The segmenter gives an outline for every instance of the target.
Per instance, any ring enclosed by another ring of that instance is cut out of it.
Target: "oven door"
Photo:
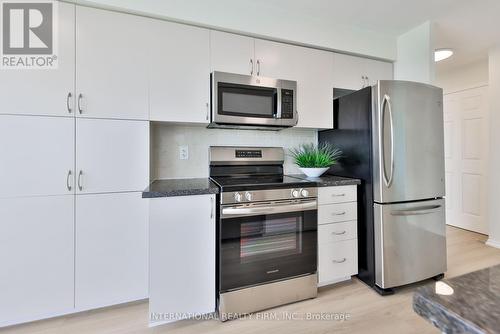
[[[222,206],[220,225],[219,265],[219,289],[221,293],[263,283],[317,272],[317,200],[304,200],[302,201],[288,201],[247,205]]]

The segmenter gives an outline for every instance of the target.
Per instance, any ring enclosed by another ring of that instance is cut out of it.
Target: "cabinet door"
[[[75,21],[74,16],[75,5],[59,2],[58,7],[58,49],[57,53],[58,69],[30,70],[2,70],[0,77],[0,114],[52,115],[57,116],[71,116],[74,112],[73,104],[74,90],[75,43],[74,30]],[[68,93],[73,96],[67,101]]]
[[[256,64],[254,58],[254,39],[249,37],[212,30],[210,33],[210,48],[211,70],[248,75],[256,74]]]
[[[0,327],[63,314],[73,310],[74,300],[74,196],[70,195],[37,197],[0,199],[0,280],[1,284],[0,299]]]
[[[86,7],[77,6],[76,11],[76,89],[77,95],[81,94],[81,98],[77,97],[77,109],[82,109],[81,113],[77,112],[78,117],[87,117],[129,119],[148,119],[148,65],[150,60],[147,48],[148,23],[150,19],[142,17],[103,10]]]
[[[148,34],[151,41],[151,49],[149,53],[150,99],[150,110],[151,120],[159,121],[205,123],[209,123],[210,62],[209,47],[209,30],[157,20],[151,20],[148,24]]]
[[[121,193],[76,196],[76,221],[75,304],[77,310],[90,309],[147,298],[148,294],[148,201],[141,198],[141,192]]]
[[[332,128],[333,124],[333,84],[332,80],[333,64],[333,56],[331,52],[273,42],[262,40],[255,40],[255,46],[256,58],[259,62],[257,68],[260,68],[259,74],[263,76],[297,81],[297,109],[299,116],[297,127],[310,128]]]
[[[161,198],[150,200],[150,297],[149,302],[150,314],[168,314],[172,313],[187,314],[203,314],[215,311],[215,244],[215,195],[200,195],[196,196]],[[180,319],[161,319],[164,323]],[[151,318],[151,322],[159,321]]]
[[[366,59],[365,62],[365,68],[366,68],[365,72],[368,79],[369,85],[375,85],[378,80],[393,80],[393,64],[389,62],[378,61],[374,60]]]
[[[334,53],[334,69],[333,76],[334,86],[337,88],[354,90],[358,90],[366,86],[367,84],[365,69],[366,60],[364,58],[356,57],[342,54]]]
[[[76,193],[95,193],[129,191],[142,191],[149,183],[149,121],[86,119],[78,119],[76,129]]]
[[[41,117],[0,115],[0,197],[52,195],[70,194],[74,192],[74,118],[58,117]]]

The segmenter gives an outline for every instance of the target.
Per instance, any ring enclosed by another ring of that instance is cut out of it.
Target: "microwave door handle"
[[[222,218],[225,218],[237,216],[251,216],[258,215],[273,214],[293,212],[297,212],[317,209],[317,201],[313,200],[315,201],[311,201],[295,204],[284,204],[274,205],[252,206],[248,206],[244,207],[240,206],[232,207],[226,207],[222,209]]]
[[[276,105],[277,103],[276,110],[276,114],[274,115],[276,119],[281,119],[282,111],[281,107],[282,105],[282,93],[280,88],[277,88],[277,96]]]

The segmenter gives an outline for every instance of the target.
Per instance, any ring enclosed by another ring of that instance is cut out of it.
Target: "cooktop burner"
[[[211,179],[221,187],[222,192],[242,191],[249,190],[277,189],[286,188],[295,188],[312,187],[317,186],[315,182],[300,179],[284,175],[277,175],[273,176],[247,176],[243,177],[223,176],[211,177]]]

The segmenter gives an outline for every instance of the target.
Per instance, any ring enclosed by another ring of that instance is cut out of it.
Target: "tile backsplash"
[[[224,129],[210,129],[200,126],[193,126],[151,123],[151,179],[207,177],[209,173],[208,168],[208,146],[244,146],[283,147],[286,153],[284,168],[286,174],[300,173],[287,153],[288,149],[304,143],[317,143],[317,131],[312,129],[287,129],[279,131],[240,130]],[[179,150],[181,146],[188,148],[188,160],[179,159]]]

